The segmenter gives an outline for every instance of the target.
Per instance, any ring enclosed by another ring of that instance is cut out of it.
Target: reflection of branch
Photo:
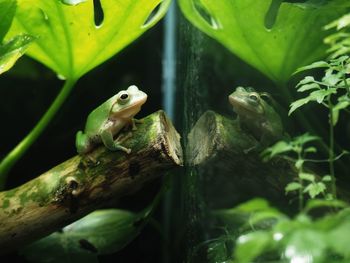
[[[285,186],[298,175],[293,167],[294,163],[281,159],[277,159],[265,164],[256,151],[260,147],[256,147],[258,143],[252,136],[240,128],[237,121],[232,118],[225,117],[212,111],[207,111],[200,118],[192,129],[188,137],[188,145],[186,154],[191,165],[195,166],[201,176],[200,178],[204,178],[201,186],[206,203],[213,209],[233,207],[239,203],[258,196],[267,198],[275,205],[288,206],[289,198],[285,196]]]
[[[46,235],[104,205],[112,199],[117,199],[125,195],[131,194],[139,189],[146,183],[160,176],[163,172],[182,164],[182,155],[179,136],[162,110],[145,117],[143,122],[133,134],[132,138],[125,141],[124,145],[133,151],[128,155],[121,151],[111,152],[104,147],[100,147],[84,157],[76,156],[55,167],[42,175],[23,185],[11,190],[0,192],[0,252],[5,253],[33,240]]]
[[[232,118],[225,117],[212,111],[207,111],[201,116],[192,129],[188,136],[188,144],[186,150],[186,154],[188,162],[197,171],[201,194],[204,197],[199,201],[204,201],[210,209],[229,208],[233,207],[239,203],[255,197],[262,197],[266,198],[274,205],[284,209],[288,206],[288,213],[297,208],[297,202],[291,204],[290,200],[294,197],[285,195],[285,188],[287,184],[295,180],[299,176],[294,166],[295,160],[287,160],[283,158],[275,158],[267,163],[262,162],[261,158],[254,148],[258,142],[249,134],[240,128],[237,121]],[[340,186],[338,186],[339,196],[345,200],[350,200],[350,193]],[[306,169],[316,175],[319,180],[319,168],[313,166]],[[252,149],[247,153],[247,149]]]

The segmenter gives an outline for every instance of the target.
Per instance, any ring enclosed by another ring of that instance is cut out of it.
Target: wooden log
[[[188,144],[186,150],[186,154],[188,165],[197,170],[195,173],[198,177],[196,184],[200,197],[198,197],[197,202],[202,202],[202,206],[205,206],[210,209],[232,208],[240,203],[256,197],[266,198],[272,205],[277,207],[288,214],[291,214],[298,211],[298,196],[296,191],[286,195],[285,188],[287,184],[295,181],[298,175],[294,162],[281,158],[277,157],[268,162],[263,162],[259,153],[261,150],[250,150],[259,143],[256,139],[245,130],[242,130],[237,120],[233,117],[226,117],[211,111],[206,111],[198,120],[192,129],[188,136]],[[340,184],[337,185],[338,198],[350,203],[350,192]],[[321,180],[321,170],[315,164],[311,166],[307,165],[305,169],[315,175],[317,180]],[[328,211],[330,207],[320,207],[320,211]],[[309,195],[304,194],[305,201],[309,199]]]
[[[293,180],[297,174],[292,163],[281,159],[265,163],[260,158],[258,151],[254,150],[249,150],[258,144],[255,138],[245,131],[242,130],[234,117],[226,117],[211,111],[207,111],[201,116],[192,129],[188,136],[188,146],[186,150],[186,154],[189,165],[197,169],[197,173],[200,177],[198,185],[200,194],[206,206],[211,209],[229,208],[233,207],[239,203],[255,197],[261,197],[266,198],[272,203],[280,207],[284,207],[289,206],[291,197],[285,195],[285,186]]]
[[[0,192],[0,253],[4,253],[17,248],[31,241],[49,234],[70,223],[82,217],[88,213],[108,203],[112,200],[118,200],[121,196],[129,195],[140,189],[145,184],[160,176],[165,172],[175,167],[182,165],[182,152],[180,142],[180,137],[163,111],[159,111],[146,117],[133,133],[132,137],[122,144],[133,150],[129,155],[119,150],[112,152],[101,146],[85,156],[76,156],[55,167],[36,178],[12,190]]]

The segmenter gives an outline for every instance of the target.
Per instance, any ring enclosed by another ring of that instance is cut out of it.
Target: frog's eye
[[[120,104],[124,104],[129,101],[130,96],[129,95],[127,92],[123,92],[119,95],[118,100],[118,101]]]
[[[256,94],[250,94],[249,97],[252,101],[256,101],[256,103],[259,99],[258,95]]]

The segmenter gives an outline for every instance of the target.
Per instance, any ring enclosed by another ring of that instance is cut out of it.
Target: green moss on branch
[[[133,151],[128,155],[121,151],[112,152],[102,146],[97,148],[92,152],[84,157],[76,156],[55,167],[29,182],[11,190],[0,192],[0,246],[3,253],[50,233],[100,207],[113,200],[133,193],[138,190],[146,183],[151,181],[166,171],[182,164],[182,153],[179,141],[179,136],[162,110],[145,117],[131,138],[125,141],[124,145]]]

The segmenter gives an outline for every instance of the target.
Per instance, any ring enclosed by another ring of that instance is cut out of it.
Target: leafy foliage
[[[28,55],[39,61],[66,78],[77,79],[124,48],[143,33],[154,25],[163,17],[170,3],[170,0],[124,0],[120,1],[100,0],[103,12],[103,21],[100,25],[96,25],[94,19],[94,6],[92,0],[85,1],[75,5],[68,5],[56,0],[17,0],[18,5],[14,21],[10,31],[10,35],[25,32],[38,38],[28,51]],[[155,14],[151,12],[156,9],[159,4],[159,9]]]
[[[308,92],[307,96],[301,99],[294,101],[290,106],[289,115],[293,113],[296,110],[310,102],[316,102],[329,110],[329,146],[328,155],[329,171],[331,180],[332,192],[333,197],[336,197],[335,173],[334,166],[334,161],[348,151],[344,151],[337,157],[335,157],[334,148],[334,127],[338,121],[340,111],[348,110],[347,109],[350,105],[350,88],[349,84],[350,78],[350,57],[346,55],[327,61],[321,61],[315,62],[310,65],[301,68],[296,72],[319,68],[324,68],[324,75],[321,80],[317,80],[312,76],[307,76],[297,84],[297,92]],[[299,177],[300,179],[299,186],[295,185],[292,186],[293,190],[299,187],[299,191],[302,191],[302,186],[301,181],[307,179],[307,181],[312,182],[304,189],[313,198],[319,194],[324,192],[326,188],[323,182],[327,181],[329,177],[324,177],[320,183],[306,178],[301,178],[300,176],[303,171],[299,169]],[[304,158],[299,152],[297,163],[302,162]],[[270,157],[273,155],[270,149]],[[316,151],[313,147],[311,152]],[[301,198],[300,193],[298,198]]]
[[[147,209],[143,212],[138,214],[122,210],[112,209],[98,210],[75,222],[63,228],[61,232],[56,232],[24,248],[22,252],[30,261],[39,262],[98,262],[97,255],[113,253],[120,250],[136,237],[142,228],[149,212]]]
[[[247,223],[238,229],[241,233],[237,239],[231,233],[231,238],[235,240],[235,248],[232,253],[226,257],[223,261],[238,263],[259,262],[266,262],[284,260],[287,262],[293,262],[299,260],[313,259],[313,262],[319,263],[334,262],[335,259],[344,260],[350,260],[350,254],[346,245],[350,240],[349,230],[350,214],[350,209],[346,203],[336,200],[328,201],[315,199],[308,202],[305,209],[294,218],[290,218],[278,210],[267,205],[261,206],[260,204],[265,201],[256,199],[242,204],[238,207],[229,209],[231,211],[250,211],[250,215],[247,219]],[[270,218],[260,215],[272,210],[275,211],[276,216],[272,222]],[[324,216],[319,218],[313,218],[311,215],[314,210],[323,211]],[[214,241],[217,246],[209,246],[211,254],[213,256],[215,248],[219,248],[218,241]],[[252,217],[261,218],[259,221],[252,221]],[[229,234],[225,234],[225,240],[230,238]],[[230,213],[232,221],[236,215]],[[222,256],[225,254],[219,253],[222,249],[222,247],[217,252]],[[242,209],[246,206],[250,208],[248,210]],[[254,209],[254,204],[258,204]],[[224,220],[229,220],[226,216]],[[335,213],[336,209],[340,212]],[[216,215],[220,217],[221,213]]]
[[[236,248],[234,255],[237,263],[244,262],[252,262],[250,261],[245,261],[243,256],[241,256],[250,244],[255,242],[260,243],[251,260],[268,253],[274,252],[275,260],[281,259],[290,262],[303,259],[312,258],[314,262],[322,263],[329,262],[334,262],[331,260],[338,259],[349,260],[350,253],[344,247],[343,242],[350,242],[350,237],[348,231],[350,215],[350,209],[347,208],[335,214],[329,214],[321,218],[314,219],[306,213],[300,213],[295,219],[281,218],[268,230],[260,230],[257,232],[248,233],[243,235],[237,239]],[[323,209],[332,209],[333,205],[330,201],[329,203],[323,203]]]
[[[316,80],[311,76],[307,76],[297,84],[297,92],[309,92],[308,96],[307,96],[292,103],[289,112],[291,114],[300,107],[307,104],[312,101],[314,101],[328,108],[332,114],[332,125],[335,126],[338,120],[339,111],[347,108],[350,104],[350,74],[349,76],[350,68],[350,60],[349,56],[343,56],[333,59],[328,62],[324,61],[319,61],[305,67],[299,68],[297,72],[318,68],[325,68],[325,73],[321,80]],[[336,95],[336,99],[332,98]]]
[[[278,156],[293,162],[298,173],[298,177],[296,178],[296,182],[292,182],[287,185],[285,189],[286,193],[297,191],[299,192],[299,208],[302,209],[303,205],[303,194],[308,194],[312,199],[322,194],[328,198],[332,197],[329,193],[327,196],[327,189],[326,184],[333,181],[331,176],[327,175],[322,178],[320,178],[316,175],[310,171],[305,171],[304,165],[306,161],[314,161],[306,158],[308,154],[316,153],[317,151],[316,147],[312,146],[307,146],[308,143],[313,142],[320,139],[319,137],[315,136],[306,133],[296,137],[289,141],[280,141],[270,147],[266,149],[262,152],[262,156],[265,161],[267,161]]]
[[[287,0],[279,7],[276,20],[271,28],[266,28],[264,24],[265,17],[270,15],[268,11],[271,0],[237,0],[233,1],[229,0],[214,1],[208,0],[180,0],[179,5],[186,18],[206,34],[218,41],[233,53],[262,72],[271,79],[277,82],[286,82],[290,76],[297,68],[323,57],[326,49],[322,39],[328,34],[321,30],[323,26],[345,12],[345,7],[350,5],[347,0],[323,1],[307,1],[303,3],[291,3]]]
[[[334,58],[350,53],[350,14],[347,14],[334,21],[326,26],[325,29],[329,29],[336,28],[337,32],[325,38],[325,43],[329,44],[331,46],[327,52],[331,53],[331,57]]]

